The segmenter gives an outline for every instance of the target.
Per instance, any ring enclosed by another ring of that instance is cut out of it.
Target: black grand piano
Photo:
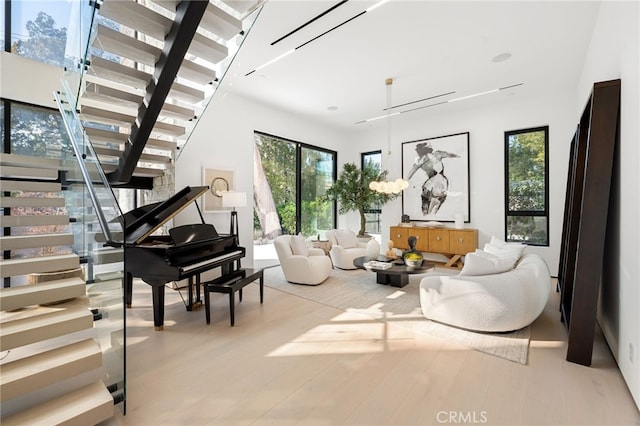
[[[189,294],[187,310],[194,308],[194,285],[198,302],[200,297],[200,274],[216,267],[222,267],[222,275],[240,269],[240,259],[245,256],[245,248],[238,246],[235,235],[219,235],[213,225],[206,223],[196,203],[202,223],[185,225],[171,228],[168,235],[151,235],[158,229],[175,216],[210,188],[206,186],[192,187],[187,186],[165,201],[149,204],[124,213],[125,233],[124,249],[125,257],[125,303],[131,307],[133,282],[134,277],[140,278],[146,283],[152,286],[154,325],[156,330],[162,330],[164,319],[164,306],[165,284],[172,281],[189,279]]]

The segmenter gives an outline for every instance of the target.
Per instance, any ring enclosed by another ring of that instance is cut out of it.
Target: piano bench
[[[206,323],[210,325],[210,298],[209,293],[225,293],[229,294],[230,312],[230,325],[234,327],[235,313],[235,292],[239,290],[239,301],[242,301],[242,288],[247,285],[259,279],[260,299],[260,303],[263,304],[264,284],[263,269],[257,269],[243,268],[209,281],[203,283],[204,291],[205,307]]]

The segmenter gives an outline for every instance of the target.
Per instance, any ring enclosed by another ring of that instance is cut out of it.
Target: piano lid
[[[175,216],[210,188],[206,186],[193,187],[187,186],[165,201],[151,204],[137,208],[125,214],[125,244],[139,244],[150,235]]]

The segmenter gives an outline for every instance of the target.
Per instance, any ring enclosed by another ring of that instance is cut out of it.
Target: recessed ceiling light
[[[329,106],[327,109],[330,111],[334,111],[338,110],[338,107],[336,106]]]
[[[504,52],[506,53],[502,53],[492,58],[492,61],[496,63],[503,62],[511,58],[512,54],[508,52]]]

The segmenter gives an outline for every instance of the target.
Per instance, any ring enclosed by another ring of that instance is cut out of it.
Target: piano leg
[[[155,330],[159,331],[163,330],[164,314],[165,287],[165,286],[163,282],[161,286],[152,285],[153,307],[154,324]]]
[[[155,330],[159,331],[163,330],[164,316],[165,288],[165,280],[160,280],[144,279],[142,280],[152,287],[152,296],[153,310],[154,324]]]
[[[133,278],[132,274],[128,273],[125,274],[124,287],[124,292],[125,304],[127,308],[130,308],[132,305],[133,279]]]
[[[187,311],[192,311],[193,307],[193,277],[189,277],[188,280],[188,302],[186,308]]]
[[[202,304],[200,286],[201,288],[201,278],[200,274],[196,274],[195,278],[196,278],[195,286],[196,294],[196,298],[194,301],[194,288],[193,277],[188,277],[188,303],[186,307],[186,311],[191,311],[196,310],[201,308]]]

